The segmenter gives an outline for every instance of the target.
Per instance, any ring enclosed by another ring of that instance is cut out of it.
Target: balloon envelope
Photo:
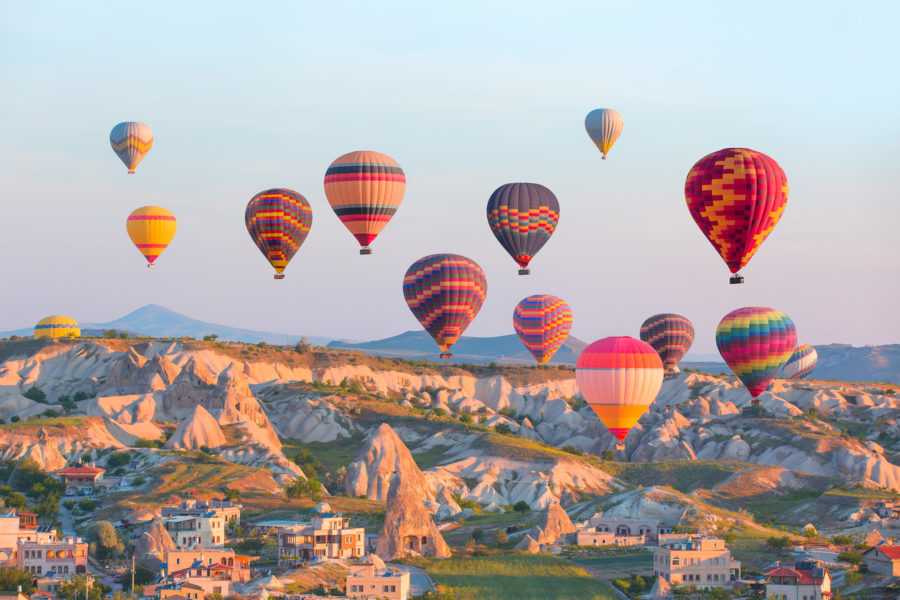
[[[535,358],[539,364],[543,364],[552,358],[566,340],[572,327],[573,317],[570,307],[564,300],[552,295],[533,295],[525,298],[517,304],[513,314],[513,324],[518,337]]]
[[[80,337],[81,331],[77,322],[73,319],[69,317],[61,315],[55,315],[41,319],[34,327],[34,339],[47,338],[67,338]]]
[[[256,245],[276,271],[276,278],[280,279],[285,268],[306,238],[311,228],[312,218],[312,210],[307,200],[300,194],[290,189],[274,188],[256,194],[249,202],[245,211],[245,221],[248,232]]]
[[[666,371],[673,371],[692,344],[694,337],[694,328],[688,319],[680,315],[669,313],[665,313],[652,316],[645,320],[640,329],[640,339],[653,347],[659,355]]]
[[[466,257],[454,254],[436,254],[420,258],[408,268],[403,281],[403,293],[410,310],[443,351],[447,352],[475,317],[484,302],[487,286],[485,275],[477,263]]]
[[[539,184],[529,183],[509,183],[501,186],[494,191],[487,204],[487,218],[492,232],[503,247],[522,268],[526,268],[535,255],[549,239],[558,224],[560,211],[559,204],[554,194],[547,188]]]
[[[619,441],[623,441],[631,429],[648,409],[658,394],[663,380],[664,371],[661,359],[655,350],[644,342],[626,336],[604,338],[593,343],[583,350],[576,362],[576,382],[586,401],[609,430]]]
[[[765,307],[745,307],[730,312],[720,322],[716,331],[716,343],[720,354],[732,370],[741,380],[753,398],[757,398],[772,382],[793,353],[796,345],[796,329],[791,319],[783,312]]]
[[[623,126],[623,120],[621,115],[613,109],[605,108],[592,110],[586,117],[585,123],[586,130],[590,138],[601,152],[604,160],[607,154],[622,132]]]
[[[176,233],[177,223],[175,216],[166,209],[158,206],[145,206],[135,210],[129,215],[126,224],[128,234],[132,241],[151,266],[171,241]]]
[[[817,366],[817,350],[808,344],[802,344],[795,349],[790,358],[783,368],[783,373],[785,377],[796,379],[801,379],[808,375]]]
[[[371,151],[356,151],[338,157],[327,169],[324,182],[326,196],[335,213],[362,247],[367,247],[382,230],[400,206],[405,190],[405,174],[397,162],[387,155]]]
[[[139,122],[125,122],[115,125],[110,134],[110,143],[115,153],[126,166],[129,173],[133,173],[137,166],[143,159],[152,146],[153,142],[153,136],[149,126]]]
[[[708,155],[697,162],[689,172],[685,184],[685,196],[691,215],[700,229],[723,259],[733,274],[745,266],[779,221],[785,209],[788,195],[788,184],[784,171],[774,160],[762,153],[744,148],[727,148]]]

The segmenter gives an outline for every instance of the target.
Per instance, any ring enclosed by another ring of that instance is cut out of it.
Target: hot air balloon
[[[478,264],[466,257],[454,254],[434,254],[422,258],[413,263],[406,272],[403,282],[403,293],[410,310],[442,350],[441,358],[453,358],[449,350],[476,316],[484,301],[487,289],[486,277]]]
[[[743,277],[737,272],[745,266],[779,221],[785,209],[788,195],[788,184],[784,171],[775,161],[766,155],[746,148],[727,148],[708,155],[697,162],[688,173],[685,185],[685,195],[690,212],[698,226],[724,260],[733,275],[730,280],[732,284],[743,283]]]
[[[601,152],[603,160],[606,160],[606,156],[622,132],[623,126],[623,120],[621,115],[616,110],[607,108],[602,108],[593,110],[586,116],[585,123],[586,130],[590,138]]]
[[[512,183],[502,185],[493,192],[487,204],[487,217],[492,232],[503,247],[521,267],[518,274],[527,275],[530,271],[527,267],[534,256],[550,238],[558,223],[560,211],[558,202],[554,194],[547,188],[541,185],[532,183]]]
[[[650,345],[630,337],[608,337],[594,342],[585,348],[576,361],[576,382],[586,401],[614,437],[621,442],[656,398],[662,384],[664,373],[662,362],[658,354]],[[624,445],[620,443],[618,448],[623,449]]]
[[[752,404],[759,405],[758,397],[770,385],[792,354],[796,345],[796,329],[791,319],[781,311],[765,307],[745,307],[730,312],[720,322],[716,331],[716,343],[720,354],[732,370],[741,380],[753,398]]]
[[[640,339],[653,347],[659,355],[667,372],[678,372],[677,364],[685,354],[692,344],[694,337],[694,328],[688,319],[680,315],[669,313],[665,313],[652,316],[645,320],[640,329]]]
[[[817,366],[817,350],[808,344],[802,344],[796,348],[784,367],[783,372],[784,376],[793,379],[799,379],[803,378],[811,372]]]
[[[61,315],[55,315],[41,319],[34,327],[34,339],[47,338],[72,338],[81,336],[81,331],[77,322],[73,319],[69,317]]]
[[[397,162],[387,155],[371,151],[356,151],[341,156],[332,163],[326,172],[324,183],[325,193],[329,203],[338,217],[360,244],[360,254],[365,255],[373,253],[369,246],[399,208],[404,194],[406,179],[403,171]]]
[[[276,271],[274,278],[282,280],[285,276],[283,271],[306,238],[310,230],[312,221],[312,211],[310,205],[304,196],[290,189],[274,188],[256,194],[249,202],[245,211],[245,221],[248,232],[256,245]]]
[[[513,314],[513,324],[518,337],[535,358],[540,365],[549,361],[566,340],[572,327],[573,317],[570,307],[564,300],[552,295],[531,295],[518,302]]]
[[[114,151],[126,166],[129,174],[134,174],[136,168],[153,145],[153,136],[149,127],[143,123],[135,122],[123,122],[116,125],[110,133],[110,142]]]
[[[148,262],[148,268],[154,268],[154,262],[169,244],[176,233],[177,223],[175,216],[167,209],[157,206],[146,206],[134,210],[127,219],[126,225],[128,234],[132,241]]]

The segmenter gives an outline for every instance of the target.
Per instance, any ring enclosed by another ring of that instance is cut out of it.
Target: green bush
[[[527,502],[523,501],[517,501],[513,506],[513,510],[520,513],[526,513],[531,511],[531,507]]]
[[[107,466],[112,468],[121,467],[129,464],[131,457],[130,453],[127,451],[122,451],[120,452],[114,452],[108,456],[106,462]]]
[[[616,456],[614,451],[610,449],[602,450],[601,457],[602,459],[610,462],[615,461]]]
[[[494,427],[494,431],[498,434],[504,435],[508,435],[512,434],[512,430],[508,424],[504,423],[499,423]]]
[[[855,551],[850,551],[842,552],[837,555],[837,560],[840,562],[845,562],[853,565],[857,565],[861,564],[863,560],[862,556],[859,552],[854,550]]]
[[[33,386],[21,395],[36,402],[42,403],[46,403],[46,394],[36,386]]]

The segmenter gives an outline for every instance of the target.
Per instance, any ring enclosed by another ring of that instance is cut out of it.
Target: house
[[[598,532],[611,532],[621,536],[641,536],[647,534],[672,534],[673,526],[663,523],[657,519],[636,519],[609,517],[597,514],[590,518],[588,522],[588,526]]]
[[[200,586],[195,585],[188,583],[184,583],[169,587],[161,588],[158,596],[160,600],[203,600],[204,596],[204,592]]]
[[[410,582],[410,572],[386,567],[385,563],[377,555],[368,555],[359,564],[350,566],[351,571],[347,578],[346,583],[345,595],[351,598],[359,600],[407,600],[409,596]]]
[[[57,471],[55,475],[66,487],[65,495],[84,495],[88,496],[93,495],[103,477],[105,470],[88,464],[80,464]]]
[[[0,600],[29,600],[29,597],[21,591],[21,586],[19,586],[17,591],[0,591]]]
[[[37,514],[12,510],[7,513],[0,513],[0,564],[14,560],[19,542],[35,542],[40,543],[49,542],[55,539],[55,531],[51,525],[38,526],[36,521]]]
[[[863,552],[863,557],[868,570],[872,572],[887,576],[900,576],[900,546],[882,544],[869,549]]]
[[[831,577],[827,568],[822,568],[820,561],[808,560],[797,560],[792,568],[779,565],[765,573],[766,586],[765,591],[765,597],[780,600],[827,600],[831,598]]]
[[[209,511],[201,515],[190,515],[170,517],[164,520],[164,526],[177,547],[190,548],[198,545],[206,547],[222,547],[225,543],[225,518],[218,515],[213,511]]]
[[[164,574],[168,572],[178,572],[191,566],[200,564],[205,565],[223,564],[231,567],[230,574],[231,581],[243,583],[249,581],[252,575],[250,563],[259,557],[237,555],[233,549],[224,548],[211,549],[200,547],[189,549],[178,549],[166,550],[163,567]]]
[[[220,563],[205,565],[198,562],[185,569],[169,573],[166,577],[166,582],[178,585],[183,592],[190,590],[192,594],[198,589],[201,599],[209,595],[218,594],[224,597],[231,595],[232,575],[233,567]],[[191,598],[191,594],[183,593],[186,597]]]
[[[258,533],[262,535],[279,535],[284,532],[297,530],[310,527],[311,521],[269,520],[252,523],[248,523],[245,527],[248,533]]]
[[[687,542],[680,542],[654,548],[653,558],[655,575],[664,577],[672,584],[694,585],[700,588],[719,587],[729,586],[740,579],[741,563],[733,559],[730,551],[726,548],[724,540],[704,537],[695,537]]]
[[[200,500],[190,498],[181,500],[180,504],[173,506],[165,506],[161,508],[161,514],[162,518],[185,516],[200,516],[212,512],[217,516],[222,518],[226,524],[230,523],[233,519],[236,524],[240,524],[241,510],[243,505],[234,503],[228,500]]]
[[[52,571],[50,573],[34,579],[33,582],[38,591],[53,598],[60,597],[60,587],[70,578]],[[94,580],[92,575],[88,574],[86,576],[89,587],[93,585]],[[34,594],[31,599],[34,600]]]
[[[350,519],[344,517],[339,513],[324,513],[312,518],[310,525],[305,527],[281,532],[278,537],[279,553],[279,567],[293,567],[301,563],[318,557],[335,558],[360,558],[364,557],[365,533],[364,528],[349,528]]]
[[[59,541],[55,540],[48,542],[21,542],[17,545],[16,560],[16,568],[38,575],[45,575],[51,572],[65,577],[67,575],[86,572],[88,548],[88,544],[80,538],[68,536]]]
[[[875,508],[875,512],[883,519],[900,519],[900,501],[896,500],[886,500],[878,503]]]
[[[60,600],[60,598],[53,594],[39,590],[32,593],[29,600]]]

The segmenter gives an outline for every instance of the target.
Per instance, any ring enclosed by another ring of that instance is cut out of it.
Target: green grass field
[[[609,586],[596,580],[582,568],[558,557],[545,555],[512,554],[480,557],[454,558],[442,560],[416,560],[415,564],[426,571],[441,590],[457,600],[613,600],[618,597]]]

